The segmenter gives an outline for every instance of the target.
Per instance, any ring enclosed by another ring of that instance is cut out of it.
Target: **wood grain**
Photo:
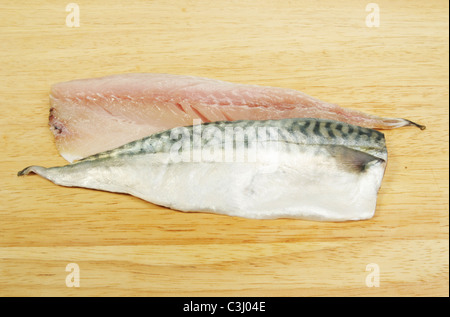
[[[0,296],[311,296],[449,296],[448,214],[449,210],[449,145],[448,1],[376,1],[380,8],[380,27],[368,28],[365,23],[367,1],[213,1],[126,1],[76,1],[80,9],[80,28],[66,27],[65,3],[49,0],[39,4],[33,1],[0,1],[0,136],[1,150],[0,175],[3,185],[0,191]],[[85,189],[59,187],[39,177],[16,177],[17,171],[31,164],[50,166],[66,163],[56,151],[47,123],[49,86],[54,82],[126,72],[155,72],[196,75],[238,82],[294,88],[321,99],[382,116],[404,117],[426,125],[427,129],[404,128],[386,132],[389,160],[374,219],[366,221],[342,223],[324,223],[294,220],[251,220],[200,213],[187,214],[162,208],[130,196]],[[65,284],[67,263],[77,263],[80,268],[80,287],[70,288]],[[379,265],[380,287],[368,287],[366,266],[372,263]]]

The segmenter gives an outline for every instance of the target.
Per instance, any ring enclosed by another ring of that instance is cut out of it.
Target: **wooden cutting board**
[[[0,235],[0,296],[386,296],[449,296],[448,212],[449,150],[449,125],[448,1],[376,1],[379,10],[360,1],[210,1],[206,0],[142,1],[76,1],[76,6],[52,0],[38,4],[34,1],[1,1],[0,6],[0,140],[1,144]],[[196,75],[236,82],[294,88],[329,102],[383,116],[402,117],[427,125],[426,131],[410,127],[385,132],[389,154],[389,160],[374,218],[368,221],[333,223],[292,220],[252,220],[201,213],[183,213],[159,207],[130,196],[85,189],[60,187],[37,176],[17,177],[16,172],[31,164],[52,166],[66,163],[56,151],[51,133],[47,125],[49,86],[55,82],[127,72],[151,72]],[[79,273],[79,288],[72,278]]]

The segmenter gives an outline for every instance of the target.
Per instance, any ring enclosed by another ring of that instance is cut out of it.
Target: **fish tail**
[[[409,120],[405,119],[402,119],[406,121],[408,126],[415,126],[419,128],[421,130],[425,130],[426,128],[426,126],[424,125],[419,124]]]
[[[67,178],[70,177],[70,173],[72,169],[64,167],[66,166],[58,167],[52,167],[48,168],[40,166],[33,165],[25,168],[17,173],[18,176],[23,176],[32,173],[36,174],[50,181],[59,185],[67,186]]]
[[[417,127],[421,130],[425,130],[427,126],[419,124],[410,120],[401,118],[381,118],[378,120],[374,120],[380,122],[373,124],[375,125],[371,128],[380,129],[393,129],[402,127],[407,126],[413,126]]]
[[[110,166],[102,160],[98,162],[95,161],[79,162],[62,166],[57,166],[48,168],[40,166],[30,166],[18,172],[17,176],[22,176],[34,173],[58,185],[69,187],[80,187],[97,189],[118,192],[124,192],[115,182],[115,176],[109,177],[109,173],[111,172]],[[102,165],[106,166],[103,170],[100,166]]]
[[[422,130],[426,130],[426,126],[412,121],[407,119],[402,118],[384,117],[379,116],[365,113],[358,110],[350,109],[345,109],[345,111],[341,112],[338,111],[338,114],[331,117],[329,119],[345,122],[356,125],[368,128],[377,129],[394,129],[407,126],[413,126],[417,127]],[[339,106],[335,105],[337,110]]]
[[[32,173],[41,174],[46,168],[39,166],[29,166],[25,168],[17,173],[17,176],[22,176],[27,175],[32,172]]]

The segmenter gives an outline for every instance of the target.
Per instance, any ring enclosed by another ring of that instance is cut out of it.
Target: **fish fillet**
[[[97,154],[65,166],[47,168],[38,166],[30,166],[18,173],[19,176],[34,172],[58,185],[81,187],[129,194],[159,205],[186,212],[208,212],[255,219],[296,218],[323,221],[340,221],[370,219],[376,210],[377,194],[382,182],[387,160],[387,153],[383,132],[331,120],[310,118],[290,119],[251,121],[223,121],[175,128],[134,141],[115,149]]]
[[[113,149],[119,146],[155,133],[180,126],[188,126],[194,124],[194,118],[204,122],[244,120],[257,120],[305,117],[330,119],[376,129],[390,129],[410,125],[425,128],[406,119],[382,118],[321,101],[296,90],[281,88],[239,84],[199,77],[163,74],[136,73],[70,81],[52,85],[50,97],[51,106],[49,120],[49,124],[54,134],[57,148],[62,156],[70,162],[107,150]]]

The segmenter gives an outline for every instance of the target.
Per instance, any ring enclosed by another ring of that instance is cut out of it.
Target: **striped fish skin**
[[[387,153],[383,132],[331,120],[308,118],[255,121],[224,121],[171,129],[127,144],[115,149],[97,154],[65,166],[48,168],[32,165],[17,174],[21,176],[33,172],[59,185],[90,188],[113,192],[127,193],[153,203],[180,211],[207,212],[257,219],[294,218],[323,221],[343,221],[368,219],[373,216],[376,208],[377,194],[382,182],[387,160]]]
[[[55,138],[55,142],[59,152],[69,162],[111,149],[152,134],[176,127],[192,125],[194,119],[199,119],[203,122],[247,120],[257,120],[311,117],[335,120],[370,128],[381,129],[391,129],[411,125],[425,128],[406,119],[394,118],[385,118],[342,107],[317,99],[297,90],[284,88],[241,84],[199,77],[167,74],[154,74],[139,73],[135,74],[123,74],[58,83],[51,87],[49,124]]]

